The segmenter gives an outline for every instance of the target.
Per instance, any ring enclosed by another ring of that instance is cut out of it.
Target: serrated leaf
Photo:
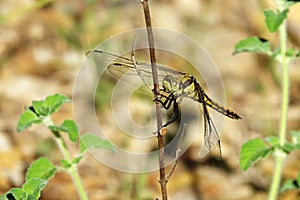
[[[59,94],[55,94],[47,97],[46,98],[44,102],[45,107],[49,108],[49,114],[52,114],[58,110],[62,105],[62,104],[71,102],[71,99],[66,96]]]
[[[69,138],[72,142],[76,142],[78,138],[79,134],[78,133],[78,129],[74,121],[72,120],[65,120],[61,126],[60,127],[62,131],[68,133],[69,137]]]
[[[23,191],[27,193],[27,198],[25,199],[39,199],[41,192],[42,189],[46,186],[47,182],[46,180],[38,178],[32,178],[34,179],[30,179],[23,184],[22,189]]]
[[[273,11],[268,9],[264,11],[265,18],[265,22],[269,31],[272,33],[276,32],[278,28],[286,18],[289,11],[290,10],[286,9],[282,11],[277,11],[276,13]]]
[[[33,162],[32,163],[28,169],[26,175],[26,180],[29,180],[35,178],[40,178],[45,180],[49,180],[52,176],[53,177],[56,170],[56,169],[54,166],[48,159],[44,158],[39,158],[41,159],[36,160]]]
[[[34,124],[38,124],[42,122],[42,119],[35,114],[35,113],[30,110],[27,110],[23,113],[22,113],[18,122],[17,129],[18,132],[20,132],[28,128]]]
[[[109,150],[113,152],[115,152],[115,148],[113,146],[109,141],[105,140],[102,139],[95,135],[91,134],[85,134],[81,136],[80,145],[80,151],[81,153],[85,153],[88,149],[92,149],[96,148],[101,149],[105,149]]]
[[[34,112],[38,114],[37,115],[45,116],[49,115],[49,110],[48,108],[44,106],[44,101],[42,100],[38,101],[32,101],[32,104]]]
[[[263,53],[269,55],[271,55],[272,54],[269,41],[265,40],[261,38],[255,37],[251,37],[242,40],[237,44],[235,46],[234,54],[235,54],[243,52],[250,52]]]
[[[78,129],[74,121],[72,120],[65,120],[62,124],[61,126],[52,125],[48,126],[49,129],[53,131],[64,132],[68,134],[69,138],[72,142],[76,142],[79,136],[78,131]]]
[[[241,149],[240,156],[240,167],[242,170],[246,170],[249,168],[256,162],[262,158],[265,158],[272,150],[273,152],[273,148],[267,148],[267,147],[263,141],[261,139],[257,138],[258,139],[254,139],[247,141],[249,142],[244,143]]]

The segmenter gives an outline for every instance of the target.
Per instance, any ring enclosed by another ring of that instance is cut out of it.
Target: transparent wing
[[[108,62],[108,71],[112,73],[114,75],[119,78],[121,78],[126,75],[127,76],[139,76],[132,60],[128,58],[116,55],[99,50],[95,50],[87,52],[87,57],[94,61],[98,62],[101,60],[107,62]],[[137,62],[136,65],[137,66],[141,76],[142,76],[147,85],[153,85],[152,82],[152,77],[151,64],[147,63],[139,62]],[[184,74],[184,73],[177,71],[174,70],[164,65],[158,64],[157,63],[158,76],[158,80],[160,84],[161,82],[166,75],[171,75],[176,78],[177,77],[179,77]]]
[[[204,116],[206,125],[204,126],[206,126],[204,135],[204,139],[205,145],[209,150],[210,153],[216,155],[218,159],[219,157],[221,160],[222,156],[221,147],[219,135],[218,134],[212,120],[211,119],[209,115],[208,116]]]
[[[201,98],[202,102],[203,113],[204,121],[204,143],[209,152],[216,155],[217,157],[221,159],[222,157],[221,147],[220,140],[218,133],[212,120],[208,111],[206,101],[204,100],[204,96],[207,96],[200,86],[198,89],[199,91],[199,98]]]

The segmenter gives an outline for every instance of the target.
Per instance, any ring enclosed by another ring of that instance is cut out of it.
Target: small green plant
[[[271,46],[268,40],[263,39],[256,37],[247,38],[239,42],[235,47],[234,53],[248,52],[252,52],[265,54],[271,57],[280,63],[282,72],[281,82],[282,90],[282,98],[280,128],[279,126],[278,136],[273,136],[273,135],[263,139],[258,138],[250,140],[243,145],[240,154],[240,166],[242,170],[247,170],[255,163],[264,158],[272,154],[275,158],[275,167],[271,187],[269,193],[269,199],[272,200],[276,199],[279,191],[282,192],[289,189],[300,189],[299,185],[300,181],[299,175],[295,180],[287,180],[284,184],[280,191],[279,189],[284,159],[290,153],[295,150],[300,150],[300,131],[290,131],[291,141],[287,141],[287,116],[289,96],[289,65],[295,58],[300,56],[300,50],[296,50],[292,48],[287,49],[287,38],[286,19],[290,7],[300,1],[284,0],[274,0],[277,7],[276,11],[268,9],[264,11],[265,23],[268,30],[272,33],[278,32],[279,38],[280,48],[274,50]]]
[[[107,141],[103,140],[96,136],[88,133],[81,135],[79,144],[80,148],[80,152],[78,156],[72,158],[65,142],[61,135],[62,132],[67,133],[71,142],[76,143],[79,139],[79,135],[77,127],[73,120],[67,119],[59,126],[56,125],[52,122],[51,115],[58,111],[63,104],[71,102],[71,99],[61,94],[55,94],[45,98],[45,100],[33,101],[31,106],[25,108],[25,112],[20,117],[17,128],[18,133],[30,127],[34,124],[44,124],[53,133],[54,139],[60,150],[63,155],[63,159],[61,159],[61,166],[54,166],[48,159],[43,157],[36,160],[31,164],[26,173],[26,181],[21,188],[13,188],[0,197],[0,200],[22,200],[27,199],[34,200],[39,198],[48,181],[52,178],[57,171],[65,171],[69,173],[76,187],[78,194],[82,200],[88,200],[87,196],[77,171],[77,167],[83,156],[87,151],[89,149],[95,148],[106,149],[114,152],[113,146]]]

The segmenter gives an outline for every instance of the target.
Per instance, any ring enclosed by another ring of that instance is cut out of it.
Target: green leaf
[[[61,126],[60,127],[62,131],[68,133],[69,137],[69,138],[72,142],[76,142],[79,135],[78,133],[78,129],[74,121],[72,120],[65,120]]]
[[[66,168],[66,169],[71,167],[71,162],[70,164],[67,160],[63,159],[60,161],[63,167]]]
[[[275,136],[270,136],[264,139],[269,145],[273,147],[279,145],[279,138]]]
[[[273,11],[268,9],[264,11],[265,18],[265,22],[269,31],[272,33],[276,32],[278,28],[286,18],[289,11],[290,10],[286,9],[282,11],[277,11],[276,13]]]
[[[251,37],[242,40],[237,44],[235,46],[234,54],[235,54],[243,52],[250,52],[263,53],[269,55],[271,55],[272,54],[269,41],[265,40],[261,38],[255,37]]]
[[[82,156],[75,157],[72,161],[72,163],[77,164],[82,160],[83,156],[81,155]]]
[[[59,94],[55,94],[51,96],[48,96],[45,100],[35,101],[32,102],[32,106],[26,108],[26,111],[21,115],[19,120],[18,122],[17,131],[19,132],[24,130],[31,126],[35,123],[37,124],[43,122],[43,120],[47,120],[47,116],[55,112],[60,108],[63,103],[72,101],[69,98],[63,95]],[[75,136],[72,132],[72,139],[77,136]]]
[[[287,154],[291,153],[295,148],[295,146],[289,143],[285,143],[283,147],[280,148]]]
[[[38,124],[42,122],[42,119],[35,114],[35,113],[30,110],[27,110],[23,113],[22,113],[18,122],[17,129],[18,132],[20,132],[28,128],[34,124]]]
[[[63,95],[59,94],[55,94],[47,97],[46,98],[44,102],[44,106],[48,108],[49,108],[49,114],[53,114],[55,112],[60,108],[62,104],[71,102],[71,99]]]
[[[295,144],[300,144],[300,131],[299,130],[297,131],[291,131],[289,132],[292,137],[292,142]]]
[[[295,53],[295,49],[293,48],[291,48],[286,51],[286,56],[292,58],[290,57],[294,57]]]
[[[286,180],[283,184],[283,185],[280,190],[280,193],[284,192],[288,190],[297,189],[296,184],[295,186],[295,181],[291,179]]]
[[[41,101],[32,101],[32,105],[35,112],[36,113],[39,115],[44,116],[50,115],[49,114],[49,108],[45,107],[44,105],[44,101],[40,100]]]
[[[0,200],[9,200],[13,199],[20,200],[26,199],[27,194],[20,188],[13,188],[11,189],[3,195],[1,197],[0,195]]]
[[[65,120],[62,124],[61,126],[57,126],[53,125],[48,126],[49,129],[53,131],[63,132],[68,133],[69,137],[69,138],[72,142],[76,142],[79,136],[77,127],[74,121],[72,120]]]
[[[109,151],[115,152],[115,148],[113,146],[109,141],[105,140],[102,139],[95,135],[91,134],[85,134],[81,136],[80,145],[80,151],[81,153],[85,153],[87,150],[95,148],[104,149],[111,150]]]
[[[46,180],[38,178],[32,178],[34,179],[30,179],[23,184],[22,189],[23,191],[27,193],[27,200],[31,199],[34,200],[39,199],[41,192],[42,189],[46,186],[47,182]]]
[[[286,9],[290,7],[298,2],[300,2],[299,0],[288,0],[284,1],[284,3],[282,7],[286,8]]]
[[[296,189],[300,190],[300,173],[298,173],[297,179],[289,179],[284,182],[282,188],[281,186],[280,192],[283,192],[289,190]]]
[[[244,143],[241,149],[240,156],[240,167],[242,170],[246,170],[251,167],[254,163],[258,161],[259,159],[264,158],[272,151],[274,151],[273,148],[267,148],[267,147],[263,141],[263,140],[260,139],[258,139],[260,138],[254,139],[247,141],[249,142]]]
[[[59,126],[53,125],[49,125],[48,128],[50,130],[56,132],[54,131],[60,132],[61,130]]]
[[[293,60],[294,60],[296,56],[295,51],[293,48],[289,48],[291,49],[287,50],[285,54],[286,58],[286,62],[289,63]],[[283,61],[284,57],[283,59],[281,52],[281,49],[275,49],[277,50],[273,51],[272,56],[271,54],[272,58],[273,58],[280,63],[285,62]]]
[[[291,48],[287,50],[285,54],[288,64],[289,63],[297,57],[297,54],[294,48]],[[281,49],[277,49],[275,50],[274,50],[271,56],[273,57],[271,58],[273,58],[280,63],[284,62],[283,59],[281,52]]]
[[[47,159],[42,157],[42,158],[39,159],[34,161],[30,166],[27,171],[26,176],[26,180],[29,180],[33,178],[40,178],[45,180],[49,180],[52,176],[53,177],[56,170],[56,169],[51,162]]]

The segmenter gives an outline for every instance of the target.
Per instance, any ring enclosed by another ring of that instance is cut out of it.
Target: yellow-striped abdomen
[[[241,117],[236,113],[230,109],[223,106],[211,100],[201,87],[194,77],[188,74],[183,74],[183,76],[179,78],[176,78],[170,75],[165,76],[162,82],[164,92],[171,93],[173,93],[175,97],[176,97],[178,101],[176,102],[180,103],[183,98],[187,97],[192,99],[203,104],[201,96],[203,96],[204,102],[210,107],[222,114],[230,118],[235,119],[241,119]]]

